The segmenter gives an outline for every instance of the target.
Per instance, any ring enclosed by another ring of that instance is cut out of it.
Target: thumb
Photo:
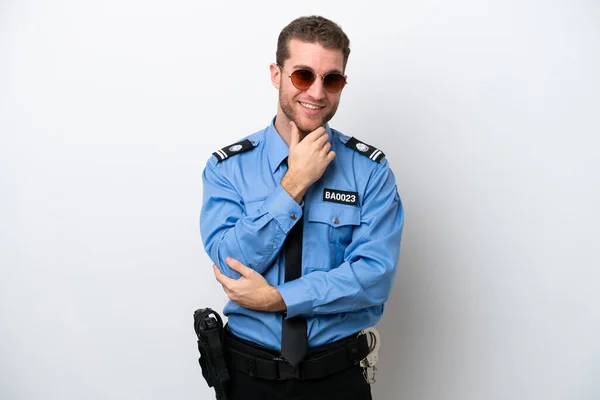
[[[226,264],[232,269],[237,272],[241,274],[242,276],[247,277],[252,274],[253,270],[249,268],[237,260],[230,257],[226,257]]]
[[[296,146],[300,141],[300,134],[297,126],[294,121],[290,121],[291,133],[290,142],[290,146],[288,147],[292,148]]]

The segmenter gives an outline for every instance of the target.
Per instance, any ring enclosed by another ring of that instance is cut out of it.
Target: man
[[[312,16],[295,19],[280,32],[275,63],[270,65],[271,81],[280,94],[277,114],[268,127],[216,152],[209,160],[203,174],[204,201],[200,221],[201,233],[206,251],[214,262],[214,273],[230,299],[224,310],[228,323],[226,346],[231,377],[228,389],[228,399],[371,399],[370,387],[358,362],[369,353],[364,335],[357,335],[361,330],[374,326],[380,319],[395,276],[403,224],[403,210],[393,174],[380,150],[330,128],[328,122],[336,112],[346,80],[344,73],[350,51],[348,38],[338,25],[323,17]]]

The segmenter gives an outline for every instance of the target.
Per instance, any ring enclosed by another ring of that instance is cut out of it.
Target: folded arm
[[[267,269],[281,249],[286,237],[290,230],[302,215],[303,211],[302,207],[279,185],[271,192],[255,215],[246,215],[243,199],[232,184],[218,173],[209,162],[203,173],[203,205],[200,217],[200,229],[205,249],[211,259],[225,275],[231,278],[239,278],[240,274],[229,267],[225,261],[226,257],[230,257],[239,261],[250,268],[261,274]]]
[[[361,225],[354,229],[351,243],[345,250],[343,263],[337,267],[328,271],[314,271],[296,280],[285,283],[277,287],[287,307],[287,316],[291,317],[299,315],[308,316],[315,314],[327,314],[345,312],[383,304],[389,296],[395,275],[400,249],[400,243],[404,219],[404,212],[397,190],[393,173],[386,166],[380,165],[371,176],[367,185],[361,213]]]

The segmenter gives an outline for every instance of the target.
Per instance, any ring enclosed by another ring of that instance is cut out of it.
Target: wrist
[[[299,204],[301,204],[305,193],[310,185],[307,184],[300,181],[297,176],[292,170],[288,170],[280,182],[285,191]]]
[[[277,288],[270,286],[268,292],[267,311],[274,312],[283,312],[287,310],[287,307],[282,297]]]

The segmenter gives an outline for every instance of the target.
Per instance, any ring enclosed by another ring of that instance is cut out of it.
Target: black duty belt
[[[357,335],[318,347],[309,349],[307,357],[295,368],[280,356],[279,352],[258,345],[234,336],[226,326],[225,345],[232,367],[239,371],[254,377],[271,380],[305,379],[318,379],[350,368],[356,365],[370,353],[366,335]]]

